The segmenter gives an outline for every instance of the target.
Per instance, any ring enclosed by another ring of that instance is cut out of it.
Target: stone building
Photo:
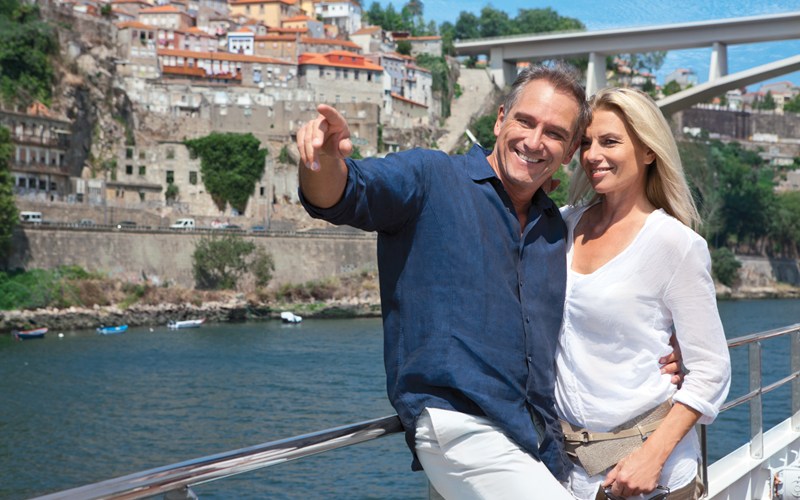
[[[334,51],[323,54],[304,53],[300,56],[298,64],[298,71],[301,87],[313,89],[315,96],[315,101],[337,105],[341,103],[351,102],[353,103],[362,102],[381,105],[383,97],[382,67],[368,60],[363,56],[343,51]]]
[[[361,29],[362,23],[362,10],[361,6],[357,0],[323,0],[315,3],[315,15],[320,17],[325,24],[335,26],[339,34],[348,34],[356,32]]]
[[[71,130],[72,123],[65,118],[55,115],[45,106],[39,103],[35,103],[25,111],[6,109],[0,109],[0,126],[9,129],[13,148],[13,153],[10,160],[10,169],[14,185],[14,191],[17,197],[44,201],[63,200],[70,194],[69,178],[71,174],[71,168],[66,162],[66,156],[70,146]]]
[[[153,7],[142,9],[138,12],[138,20],[143,23],[152,26],[177,30],[185,30],[195,25],[194,18],[186,12],[172,5],[163,5],[161,6]]]
[[[301,13],[300,9],[295,0],[230,0],[229,5],[230,12],[232,17],[240,17],[257,20],[268,26],[273,27],[281,26],[281,19],[295,16]]]

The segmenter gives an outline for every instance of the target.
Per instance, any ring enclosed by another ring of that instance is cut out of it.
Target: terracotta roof
[[[121,22],[116,24],[117,28],[120,29],[132,28],[141,29],[151,30],[153,31],[158,30],[158,27],[153,26],[137,21],[127,21]]]
[[[271,35],[259,35],[255,37],[255,41],[270,41],[279,42],[288,41],[293,42],[297,40],[296,36],[292,34],[287,35],[277,34]]]
[[[308,37],[301,38],[301,42],[306,44],[313,45],[331,45],[343,47],[349,47],[359,49],[361,48],[361,46],[349,40],[329,39],[314,38]]]
[[[316,20],[304,14],[303,15],[299,15],[287,18],[282,19],[282,23],[291,22],[311,21]]]
[[[202,36],[210,38],[214,38],[213,36],[200,28],[196,27],[192,27],[185,30],[185,33],[194,35],[198,36]]]
[[[308,27],[295,28],[268,27],[268,32],[285,33],[308,33]]]
[[[111,0],[111,4],[115,5],[124,4],[136,4],[145,5],[149,7],[153,5],[143,0]]]
[[[420,107],[424,108],[428,108],[429,107],[425,105],[411,100],[399,95],[395,93],[391,93],[391,97],[407,103],[410,104]]]
[[[178,9],[178,8],[171,5],[166,5],[162,6],[158,6],[140,10],[138,14],[147,14],[168,13],[172,13],[185,14],[187,13]]]
[[[199,52],[175,49],[158,49],[156,53],[160,56],[171,56],[198,59],[204,59],[226,61],[231,61],[257,63],[265,63],[289,65],[294,65],[294,63],[272,58],[224,52]]]
[[[404,38],[405,40],[414,41],[428,41],[441,40],[441,36],[419,36],[415,37],[413,36],[409,36]]]
[[[187,76],[202,78],[215,79],[237,80],[241,82],[242,78],[241,73],[236,74],[226,73],[208,74],[203,68],[194,68],[175,66],[162,66],[162,74],[170,75]]]
[[[354,35],[369,34],[377,33],[375,32],[380,32],[382,28],[379,26],[366,26],[368,27],[363,27],[354,33],[352,34]]]
[[[333,51],[324,54],[310,53],[304,53],[299,56],[298,65],[311,65],[361,69],[379,71],[383,71],[382,67],[369,61],[363,56],[345,51]]]
[[[257,4],[261,3],[265,4],[274,3],[282,3],[288,5],[294,5],[297,0],[229,0],[229,5],[231,6],[251,4]]]
[[[413,64],[409,64],[408,67],[409,69],[413,69],[416,71],[431,73],[431,70],[428,69],[423,67],[418,66]]]

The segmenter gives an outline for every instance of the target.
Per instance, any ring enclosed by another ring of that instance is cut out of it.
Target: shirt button
[[[530,316],[526,317],[525,321],[527,322],[525,323],[530,323],[530,317],[528,317]]]
[[[533,363],[533,361],[532,356],[527,356],[527,360],[529,363]]]

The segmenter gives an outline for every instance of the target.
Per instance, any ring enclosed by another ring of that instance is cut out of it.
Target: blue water
[[[17,342],[0,335],[0,499],[22,499],[185,460],[392,414],[385,393],[380,322],[376,319],[352,320],[307,320],[299,325],[283,325],[276,321],[206,325],[199,329],[171,331],[165,327],[129,329],[124,335],[102,336],[89,331],[49,332],[45,339]],[[341,499],[427,499],[425,476],[410,472],[410,456],[400,435],[393,436],[193,488],[202,499]],[[800,322],[800,300],[722,302],[720,308],[729,338]],[[712,460],[734,448],[748,435],[746,406],[722,415],[709,432]],[[765,345],[765,380],[775,380],[788,373],[788,342]],[[772,425],[789,415],[788,389],[767,394],[771,412],[765,414],[765,425]],[[734,351],[734,396],[746,392],[747,350]]]

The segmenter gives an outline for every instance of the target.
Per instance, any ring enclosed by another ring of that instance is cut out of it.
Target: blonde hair
[[[648,169],[645,189],[648,200],[657,208],[663,209],[669,214],[688,226],[694,228],[700,223],[700,218],[685,176],[677,146],[668,123],[654,101],[646,94],[637,90],[626,88],[606,88],[597,92],[589,101],[592,112],[600,110],[616,110],[623,116],[630,133],[634,134],[643,145],[653,151],[656,158]],[[592,192],[591,203],[602,196],[594,192],[588,179],[582,169],[577,168],[571,180],[569,194],[569,203],[575,205],[586,199]]]

